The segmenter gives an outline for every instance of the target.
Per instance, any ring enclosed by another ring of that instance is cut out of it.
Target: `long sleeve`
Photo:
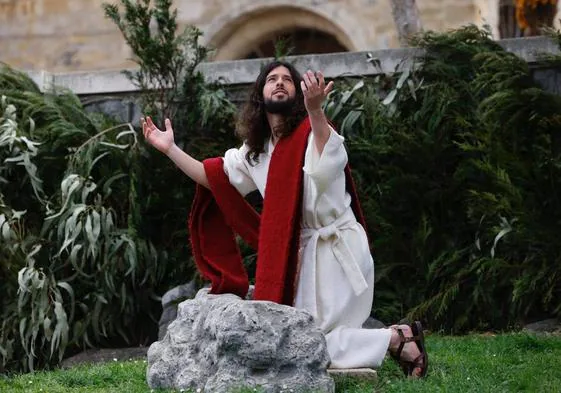
[[[257,187],[250,173],[249,164],[246,159],[245,156],[247,152],[247,147],[244,143],[243,147],[230,149],[225,153],[224,160],[224,170],[231,184],[239,191],[242,196],[244,196],[257,189]]]
[[[344,169],[348,161],[348,156],[344,144],[344,137],[338,134],[331,127],[331,133],[321,155],[317,151],[313,138],[313,134],[311,134],[305,154],[305,161],[303,170],[315,184],[319,193],[323,193],[335,179],[344,173]]]

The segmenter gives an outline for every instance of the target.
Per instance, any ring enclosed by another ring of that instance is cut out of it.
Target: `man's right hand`
[[[170,119],[165,119],[165,131],[159,130],[154,124],[151,118],[147,117],[146,119],[142,118],[141,122],[145,139],[158,150],[166,155],[187,175],[193,180],[206,188],[210,188],[204,167],[202,163],[184,152],[174,143],[174,136]]]
[[[174,144],[174,137],[173,130],[171,125],[171,121],[168,119],[165,120],[165,131],[162,131],[157,128],[150,117],[145,118],[147,119],[142,118],[141,121],[144,136],[147,141],[158,150],[163,153],[167,155],[169,151]]]

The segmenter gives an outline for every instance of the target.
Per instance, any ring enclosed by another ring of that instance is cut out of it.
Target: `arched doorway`
[[[248,48],[248,53],[241,58],[248,59],[268,57],[273,57],[281,45],[284,50],[291,55],[316,54],[342,52],[348,51],[336,38],[328,33],[313,29],[305,28],[297,28],[291,31],[282,32],[265,37],[252,48]]]
[[[207,46],[215,48],[214,60],[233,60],[266,57],[272,57],[275,53],[275,43],[280,39],[286,43],[286,47],[292,49],[289,54],[298,55],[303,54],[340,52],[357,50],[343,28],[326,17],[307,9],[291,6],[276,6],[274,7],[262,7],[217,21],[213,27],[207,32],[210,36]]]

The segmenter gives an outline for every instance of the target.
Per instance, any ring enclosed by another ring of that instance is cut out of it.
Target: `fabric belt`
[[[357,296],[363,293],[368,287],[367,282],[361,270],[359,265],[345,240],[341,235],[341,231],[353,228],[358,224],[351,208],[349,208],[345,213],[328,226],[317,228],[313,228],[305,227],[301,229],[301,237],[304,242],[309,241],[308,246],[313,247],[315,260],[314,263],[321,263],[321,261],[317,261],[317,249],[319,241],[329,242],[334,255],[344,272],[352,287],[354,292]]]

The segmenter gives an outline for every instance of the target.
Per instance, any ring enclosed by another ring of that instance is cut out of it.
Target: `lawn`
[[[393,361],[388,360],[379,371],[379,377],[377,383],[362,383],[352,380],[341,381],[337,385],[337,391],[353,393],[372,392],[561,392],[561,336],[539,336],[521,333],[495,335],[474,335],[455,337],[432,335],[427,338],[430,360],[429,378],[422,381],[408,380],[403,377]],[[146,363],[142,361],[130,361],[128,362],[113,362],[101,365],[79,366],[71,369],[20,375],[9,378],[0,377],[0,392],[83,392],[87,393],[116,392],[122,393],[151,392],[145,382]]]

